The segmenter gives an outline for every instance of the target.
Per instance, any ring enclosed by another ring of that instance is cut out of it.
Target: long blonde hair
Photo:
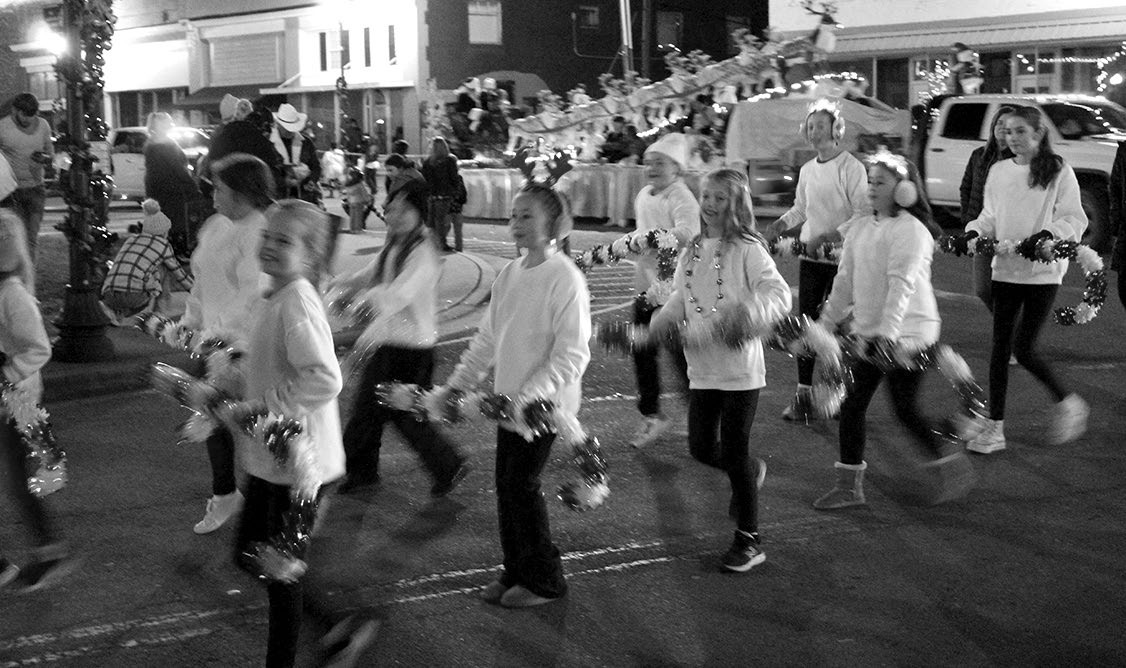
[[[738,239],[749,242],[757,242],[765,244],[765,240],[756,228],[756,221],[753,211],[748,177],[737,169],[721,168],[705,174],[703,184],[711,183],[726,189],[728,196],[728,209],[723,214],[724,226],[722,237],[725,241],[734,241]]]
[[[20,279],[27,289],[34,294],[35,270],[28,249],[26,234],[22,221],[15,213],[8,209],[0,209],[0,237],[9,237],[11,246],[19,259],[19,266],[11,272],[0,272],[0,278],[5,278],[13,275]]]

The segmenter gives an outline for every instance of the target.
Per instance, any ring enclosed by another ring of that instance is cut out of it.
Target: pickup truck
[[[960,186],[971,152],[986,141],[991,130],[989,124],[997,108],[1004,105],[1038,106],[1044,114],[1052,147],[1074,170],[1080,183],[1082,203],[1090,222],[1083,241],[1097,250],[1107,250],[1111,237],[1108,208],[1110,174],[1119,141],[1126,140],[1126,109],[1101,97],[1081,95],[1033,95],[985,94],[981,95],[942,97],[930,110],[931,125],[918,154],[921,169],[925,175],[928,196],[933,206],[954,209],[960,209]]]

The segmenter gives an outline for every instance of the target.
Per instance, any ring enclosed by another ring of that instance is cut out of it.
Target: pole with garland
[[[66,288],[62,313],[57,323],[60,333],[54,349],[54,358],[64,362],[96,362],[111,359],[114,355],[113,344],[105,334],[109,321],[99,305],[98,292],[112,256],[113,235],[106,229],[111,189],[104,173],[96,168],[97,159],[91,150],[89,141],[104,141],[108,130],[102,115],[102,97],[104,82],[104,52],[110,48],[116,18],[112,10],[112,0],[64,0],[62,7],[62,25],[67,45],[66,53],[59,56],[56,65],[57,75],[66,88],[66,147],[72,164],[61,184],[67,211],[64,221],[58,226],[69,243],[69,281]]]

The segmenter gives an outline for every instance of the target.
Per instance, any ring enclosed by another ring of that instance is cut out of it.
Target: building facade
[[[932,91],[936,72],[954,62],[954,44],[963,43],[978,53],[983,76],[981,93],[1100,93],[1122,103],[1126,97],[1122,85],[1111,84],[1113,73],[1126,70],[1126,6],[1114,0],[1073,0],[1065,4],[1052,0],[994,0],[976,3],[948,0],[839,0],[834,18],[840,23],[830,61],[834,71],[854,71],[868,78],[871,95],[895,107],[906,108],[923,101]],[[814,20],[797,0],[770,0],[771,21],[789,37],[812,30]]]

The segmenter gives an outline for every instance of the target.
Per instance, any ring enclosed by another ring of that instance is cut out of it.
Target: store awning
[[[838,32],[833,58],[851,54],[923,53],[949,50],[956,41],[966,44],[980,51],[993,47],[1060,44],[1076,45],[1120,41],[1126,34],[1126,16],[1117,11],[1113,13],[1092,16],[1090,12],[1080,15],[1049,14],[1036,17],[995,18],[983,26],[983,21],[948,21],[847,29]]]
[[[254,102],[265,96],[259,90],[273,88],[277,86],[279,82],[271,81],[261,83],[206,87],[198,90],[179,101],[175,106],[184,109],[193,109],[217,107],[219,103],[225,95],[229,94],[237,98],[245,98]]]

